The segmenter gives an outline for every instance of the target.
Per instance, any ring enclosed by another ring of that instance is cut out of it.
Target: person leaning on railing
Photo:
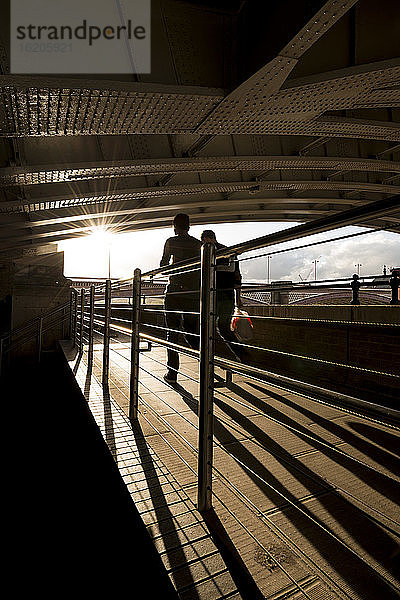
[[[165,297],[165,317],[167,330],[167,341],[174,343],[179,343],[179,329],[182,331],[189,346],[194,349],[199,349],[199,330],[200,270],[196,269],[170,276]],[[173,220],[173,224],[175,235],[166,240],[160,266],[166,266],[195,258],[200,260],[201,242],[188,234],[190,226],[189,216],[183,213],[178,213]],[[167,349],[167,364],[168,370],[163,378],[169,383],[176,383],[179,369],[179,354],[175,350]],[[188,314],[194,312],[198,314]]]

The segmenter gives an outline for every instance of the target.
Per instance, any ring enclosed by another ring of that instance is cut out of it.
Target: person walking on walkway
[[[199,349],[199,316],[200,290],[200,268],[187,272],[171,275],[167,288],[164,302],[165,310],[165,318],[167,329],[167,341],[178,344],[181,330],[189,346],[194,349]],[[166,240],[160,266],[166,266],[170,264],[175,264],[192,259],[200,259],[201,247],[201,241],[188,234],[190,226],[189,215],[180,213],[175,216],[173,223],[175,235]],[[171,384],[176,383],[179,369],[179,355],[177,351],[168,348],[167,353],[167,372],[164,376],[164,380]]]
[[[241,360],[245,349],[237,345],[232,346],[231,342],[237,343],[237,338],[230,328],[231,320],[234,311],[235,305],[241,306],[240,291],[242,280],[238,261],[233,257],[217,258],[216,269],[216,299],[217,327],[221,336],[235,356],[236,360]],[[216,241],[216,233],[211,230],[204,230],[201,235],[201,241],[204,243],[209,242],[214,243],[217,251],[226,246]]]

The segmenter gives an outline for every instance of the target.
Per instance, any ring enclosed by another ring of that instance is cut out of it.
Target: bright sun
[[[113,247],[118,236],[112,233],[112,231],[105,226],[93,227],[90,234],[83,237],[64,241],[59,244],[59,249],[64,251],[64,271],[67,276],[100,277],[108,277],[112,270],[116,274],[115,252],[113,252]]]
[[[101,227],[94,227],[90,235],[90,240],[93,244],[101,246],[107,246],[111,245],[114,234],[109,230],[105,227],[99,226]]]

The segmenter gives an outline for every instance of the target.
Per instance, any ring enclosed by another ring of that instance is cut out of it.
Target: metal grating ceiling
[[[400,80],[400,61],[392,61],[389,66],[385,64],[371,65],[369,70],[361,69],[350,69],[339,77],[331,73],[331,78],[323,77],[321,81],[303,85],[293,82],[289,88],[270,95],[262,95],[257,93],[254,88],[250,88],[240,95],[236,94],[235,100],[228,105],[224,102],[215,110],[211,118],[207,119],[196,131],[203,134],[217,133],[217,127],[222,126],[228,133],[247,134],[324,135],[328,133],[333,136],[358,137],[368,137],[374,139],[383,139],[400,140],[400,132],[397,124],[370,123],[366,121],[349,120],[341,121],[332,117],[321,117],[326,111],[351,109],[359,106],[374,107],[377,99],[382,103],[382,98],[386,97],[388,101],[395,100],[396,106],[400,101],[400,90],[391,90],[390,96],[384,86],[397,84]],[[352,74],[358,70],[362,72]]]
[[[304,85],[292,85],[287,89],[278,92],[296,62],[279,56],[265,68],[224,99],[221,90],[199,90],[195,93],[182,93],[182,88],[163,93],[162,89],[147,91],[145,85],[137,84],[137,90],[132,89],[135,84],[129,84],[128,89],[87,89],[87,83],[74,87],[66,80],[60,80],[60,88],[51,87],[48,81],[37,80],[37,87],[26,86],[26,79],[13,76],[2,76],[1,91],[5,116],[0,126],[0,135],[7,136],[160,134],[198,133],[202,135],[243,134],[325,135],[400,140],[398,124],[379,124],[354,120],[341,121],[330,117],[321,117],[326,111],[350,109],[360,107],[376,107],[376,103],[382,105],[384,98],[398,106],[400,102],[400,89],[388,90],[384,87],[400,83],[400,64],[371,65],[369,72],[362,68],[360,73],[348,74]]]
[[[171,131],[178,133],[193,129],[219,101],[221,92],[214,90],[204,91],[198,90],[194,93],[185,93],[183,89],[165,90],[160,86],[158,90],[146,91],[146,86],[130,84],[124,89],[88,89],[88,84],[80,82],[78,87],[65,80],[59,83],[60,87],[54,87],[54,81],[48,82],[38,80],[35,87],[27,85],[23,78],[3,75],[1,85],[2,101],[5,108],[5,122],[0,125],[0,135],[9,136],[91,135],[96,134],[120,135],[130,133],[167,133]]]
[[[369,192],[392,195],[400,194],[400,186],[354,182],[320,181],[309,180],[311,181],[270,181],[199,184],[176,186],[169,186],[146,189],[139,188],[104,194],[96,194],[79,197],[73,195],[58,197],[40,198],[40,202],[18,201],[3,202],[0,206],[0,212],[34,212],[40,210],[45,210],[63,208],[69,206],[87,205],[107,202],[108,203],[132,199],[136,200],[157,198],[161,210],[162,206],[162,197],[220,194],[228,194],[244,192],[254,195],[267,191],[279,191],[286,190],[298,192],[311,190]]]
[[[188,210],[194,223],[246,220],[310,220],[317,216],[400,194],[400,62],[394,25],[375,3],[363,0],[314,1],[318,9],[313,17],[298,17],[310,13],[310,0],[287,0],[286,6],[242,3],[231,9],[180,0],[153,0],[153,20],[157,35],[151,75],[117,81],[107,76],[94,79],[9,75],[6,52],[1,53],[0,98],[0,251],[86,233],[90,221],[108,223],[120,231],[166,226],[176,210]],[[370,226],[396,227],[400,218],[400,209],[370,222]],[[258,10],[260,23],[266,22],[263,40],[250,35]],[[392,17],[400,8],[396,0],[388,0]]]
[[[78,162],[67,169],[54,169],[49,165],[37,166],[35,170],[24,167],[0,168],[0,185],[35,185],[49,183],[58,183],[99,178],[127,177],[145,175],[157,175],[171,173],[196,172],[235,171],[300,170],[335,170],[377,172],[400,172],[400,162],[371,159],[357,159],[338,157],[317,157],[277,156],[263,157],[247,156],[233,157],[201,157],[182,159],[169,159],[101,162],[84,166]]]

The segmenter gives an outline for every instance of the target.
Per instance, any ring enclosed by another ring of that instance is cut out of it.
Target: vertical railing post
[[[66,310],[65,306],[62,310],[62,319],[61,328],[62,332],[61,335],[61,339],[64,340],[65,338],[65,328],[66,314]]]
[[[131,345],[131,360],[130,383],[130,394],[129,417],[132,422],[138,418],[138,403],[139,395],[138,391],[139,385],[139,346],[140,340],[139,336],[140,322],[141,292],[141,270],[137,268],[134,272],[132,295],[132,322]]]
[[[205,243],[202,248],[201,255],[201,283],[200,306],[200,360],[199,375],[200,385],[198,463],[198,491],[197,504],[198,510],[203,512],[209,510],[212,505],[212,475],[213,453],[213,407],[214,385],[214,358],[215,336],[215,248],[212,243]]]
[[[85,297],[85,292],[84,288],[81,289],[80,302],[80,330],[79,349],[79,353],[83,353],[84,341],[84,319]]]
[[[392,305],[396,305],[400,304],[399,292],[399,288],[400,282],[398,276],[398,274],[396,270],[394,270],[390,279],[389,283],[391,288],[392,294],[391,300],[390,303]]]
[[[109,355],[110,333],[111,304],[111,280],[107,278],[105,288],[105,301],[104,324],[103,353],[102,385],[106,387],[108,386],[109,368]]]
[[[41,361],[42,345],[43,325],[43,319],[44,318],[40,317],[38,323],[38,330],[37,349],[38,363],[42,362]]]
[[[88,364],[92,364],[91,363],[93,359],[93,354],[94,332],[93,333],[94,325],[94,306],[95,292],[95,288],[93,285],[90,287],[89,308],[89,331],[88,338],[89,336],[88,343]]]
[[[69,323],[69,329],[68,336],[71,341],[73,338],[73,329],[74,315],[73,310],[74,294],[74,290],[71,290],[70,295],[70,304]]]
[[[73,325],[73,337],[72,335],[74,349],[77,345],[77,338],[78,318],[78,294],[77,290],[74,290],[74,313],[73,320],[74,318]]]

